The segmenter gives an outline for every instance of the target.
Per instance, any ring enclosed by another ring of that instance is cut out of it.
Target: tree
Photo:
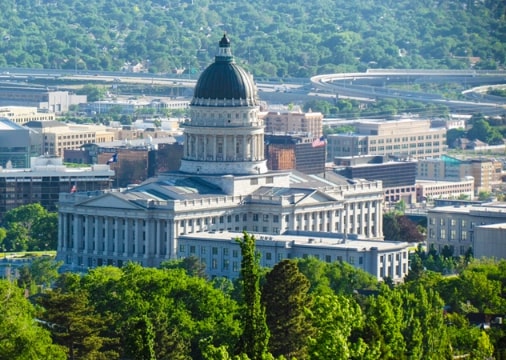
[[[87,101],[89,102],[93,102],[98,101],[103,99],[106,93],[106,89],[102,86],[99,86],[87,84],[88,85],[84,85],[81,89],[76,92],[77,94],[86,95],[87,97]]]
[[[9,228],[9,223],[21,223],[22,226],[26,228],[29,233],[33,224],[36,221],[47,214],[47,210],[44,209],[40,203],[32,203],[34,204],[23,205],[11,210],[7,211],[5,214],[3,221]]]
[[[364,354],[366,346],[362,339],[352,339],[351,337],[353,332],[361,328],[363,324],[363,319],[361,310],[357,303],[351,298],[346,296],[326,294],[327,295],[316,295],[314,301],[311,312],[312,316],[312,321],[315,326],[316,332],[314,336],[310,338],[309,353],[309,359],[320,359],[324,360],[328,359],[343,360],[358,357]]]
[[[307,348],[309,336],[313,334],[313,329],[310,318],[306,314],[311,305],[311,299],[308,293],[310,286],[309,281],[298,269],[296,262],[292,260],[284,260],[279,263],[267,274],[265,283],[262,288],[262,301],[266,309],[266,319],[270,334],[269,343],[269,349],[271,354],[276,357],[283,356],[288,359],[303,359],[307,358]]]
[[[31,243],[33,244],[33,250],[57,250],[58,230],[58,214],[55,212],[50,212],[42,215],[34,220],[30,230]]]
[[[416,224],[405,215],[401,215],[396,212],[388,212],[383,215],[383,223],[384,235],[386,239],[396,241],[417,242],[422,242],[425,238]]]
[[[16,287],[10,282],[6,280],[0,280],[0,302],[2,305],[2,310],[0,313],[0,359],[24,360],[33,359],[45,359],[66,360],[65,350],[52,342],[49,331],[42,328],[39,321],[35,319],[35,310],[28,300],[24,298],[22,290]]]
[[[261,302],[261,296],[259,282],[259,256],[256,252],[254,236],[244,232],[242,239],[236,239],[240,246],[242,255],[241,266],[241,271],[240,275],[243,282],[244,302],[244,310],[242,318],[243,332],[239,342],[238,353],[243,353],[247,355],[250,360],[262,360],[267,353],[269,337],[270,336],[266,321],[265,309]]]
[[[453,147],[455,142],[457,139],[465,137],[466,133],[465,129],[460,128],[458,129],[449,129],[447,132],[446,141],[447,139],[447,144],[449,147]]]
[[[63,346],[67,349],[68,356],[71,360],[83,358],[104,359],[102,360],[118,358],[118,354],[112,351],[101,352],[101,348],[108,342],[113,341],[113,339],[103,337],[99,334],[107,328],[107,324],[106,320],[96,313],[93,307],[89,302],[88,296],[86,292],[81,290],[70,292],[62,292],[60,288],[46,292],[37,298],[37,302],[44,310],[40,315],[41,320],[48,324],[55,342]]]
[[[63,263],[62,261],[57,261],[52,257],[48,257],[44,256],[35,258],[31,263],[29,267],[32,279],[38,285],[50,286],[58,277],[58,270]]]
[[[206,273],[206,267],[204,263],[200,261],[201,260],[197,257],[193,255],[180,260],[173,260],[165,262],[161,265],[161,269],[184,269],[189,276],[196,276],[205,279],[209,278]]]

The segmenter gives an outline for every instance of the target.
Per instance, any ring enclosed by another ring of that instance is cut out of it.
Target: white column
[[[66,243],[65,245],[66,237],[66,220],[67,214],[61,213],[58,216],[58,230],[59,228],[58,235],[58,245],[57,249],[58,249],[63,252],[66,251]]]
[[[152,236],[152,227],[153,223],[151,219],[147,219],[149,220],[146,220],[146,225],[144,231],[145,232],[144,237],[145,235],[143,242],[143,255],[146,259],[151,252],[152,242],[152,240],[155,240],[151,238]]]
[[[133,257],[139,257],[140,255],[140,233],[139,229],[140,227],[139,223],[140,221],[139,219],[135,219],[134,230],[134,239],[135,251],[133,251]]]
[[[156,222],[156,235],[155,244],[154,255],[156,255],[156,257],[160,257],[160,253],[161,253],[160,249],[161,237],[162,235],[161,220],[157,219]]]
[[[120,221],[125,221],[118,218],[116,218],[115,227],[115,235],[113,239],[112,240],[113,245],[114,244],[112,253],[115,257],[118,253],[118,250],[120,234]],[[108,241],[106,242],[109,242],[109,240],[107,239]],[[110,250],[112,249],[107,249]]]
[[[124,228],[125,234],[123,242],[123,246],[125,246],[121,249],[121,253],[124,255],[122,256],[128,256],[128,254],[131,244],[131,230],[129,224],[130,226],[130,219],[126,218],[125,220],[125,224]]]

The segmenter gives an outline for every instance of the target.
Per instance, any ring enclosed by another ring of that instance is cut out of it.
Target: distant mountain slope
[[[142,62],[152,72],[169,72],[177,68],[196,73],[210,62],[215,54],[217,43],[223,32],[229,33],[237,59],[248,67],[257,77],[305,77],[320,73],[363,69],[369,67],[394,68],[469,68],[470,62],[481,68],[496,68],[506,63],[506,2],[496,0],[396,0],[312,0],[257,0],[254,5],[248,0],[225,1],[203,0],[149,0],[145,1],[117,0],[5,0],[0,3],[0,66],[31,67],[102,70],[118,70],[127,62],[133,63]]]

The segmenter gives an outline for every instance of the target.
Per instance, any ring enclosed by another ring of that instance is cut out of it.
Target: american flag
[[[323,136],[319,138],[314,140],[312,143],[312,147],[314,148],[317,147],[321,147],[326,145],[326,142],[324,137]]]
[[[112,155],[111,157],[106,163],[108,166],[111,163],[116,163],[117,161],[118,153],[116,153]]]

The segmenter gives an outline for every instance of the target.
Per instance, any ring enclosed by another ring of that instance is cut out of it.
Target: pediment
[[[337,201],[336,200],[335,198],[317,190],[315,190],[315,191],[300,199],[296,204],[299,205],[310,205],[317,204],[325,202],[333,201]]]
[[[141,209],[142,207],[135,204],[127,200],[120,197],[122,195],[110,194],[104,194],[104,195],[81,202],[78,206],[87,207],[104,208],[125,209],[130,210]]]

